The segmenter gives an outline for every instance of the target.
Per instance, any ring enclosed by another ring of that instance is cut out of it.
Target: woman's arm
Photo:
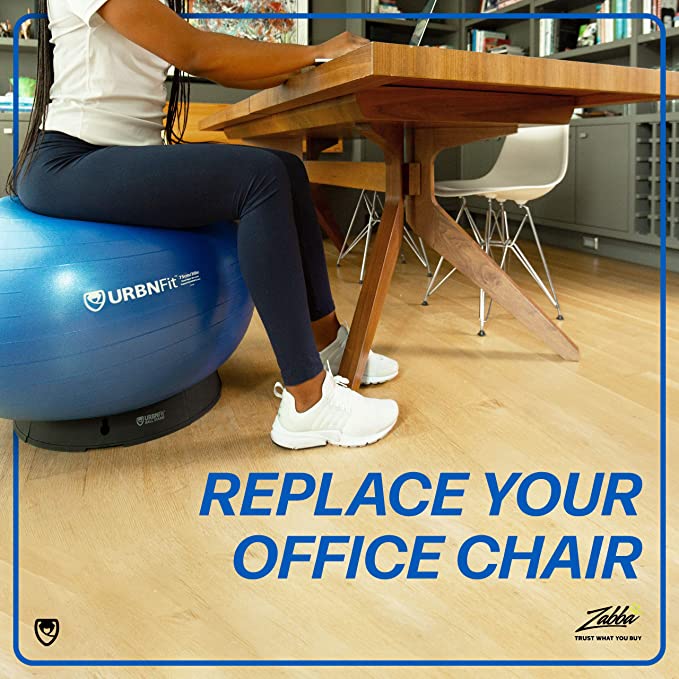
[[[233,86],[245,90],[260,90],[275,87],[287,81],[294,73],[292,73],[261,79],[245,81],[237,81]]]
[[[255,41],[198,30],[157,0],[108,0],[99,10],[100,16],[123,36],[186,72],[196,76],[207,78],[227,87],[254,88],[270,87],[284,81],[290,74],[314,63],[316,58],[335,58],[365,45],[368,41],[346,32],[319,46],[306,46]]]

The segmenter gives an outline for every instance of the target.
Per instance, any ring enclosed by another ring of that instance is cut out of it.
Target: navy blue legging
[[[238,254],[244,279],[269,336],[285,383],[291,387],[320,374],[322,366],[310,324],[334,311],[320,231],[303,162],[292,154],[268,149],[222,144],[190,144],[167,146],[95,146],[66,134],[46,131],[28,169],[18,181],[18,197],[29,210],[54,217],[156,227],[189,229],[225,220],[238,220]]]

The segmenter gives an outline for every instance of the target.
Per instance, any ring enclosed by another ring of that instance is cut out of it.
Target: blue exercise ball
[[[0,418],[46,421],[73,420],[119,414],[159,402],[198,383],[217,370],[238,347],[251,321],[253,306],[238,266],[236,225],[221,223],[194,230],[162,229],[58,219],[32,213],[16,199],[0,199]]]

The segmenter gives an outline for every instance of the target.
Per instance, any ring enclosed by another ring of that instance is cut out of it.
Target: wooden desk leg
[[[340,374],[349,379],[351,388],[358,389],[396,265],[402,244],[404,216],[403,149],[403,129],[399,126],[379,129],[369,135],[375,141],[381,145],[385,153],[386,169],[386,198],[383,214],[368,262],[366,275],[354,315],[347,345],[340,368]]]
[[[475,241],[439,205],[434,192],[434,161],[439,152],[447,146],[445,131],[423,129],[415,131],[413,152],[422,169],[421,195],[410,198],[408,206],[409,222],[419,236],[473,282],[485,291],[534,334],[541,339],[562,358],[571,361],[579,361],[579,348],[532,302],[497,264],[493,258],[485,254]]]

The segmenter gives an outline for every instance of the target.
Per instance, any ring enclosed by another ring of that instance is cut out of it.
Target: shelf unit
[[[35,39],[29,39],[25,40],[20,40],[20,49],[25,50],[36,51],[38,46],[38,41]],[[5,37],[0,37],[0,50],[13,50],[13,38]]]

